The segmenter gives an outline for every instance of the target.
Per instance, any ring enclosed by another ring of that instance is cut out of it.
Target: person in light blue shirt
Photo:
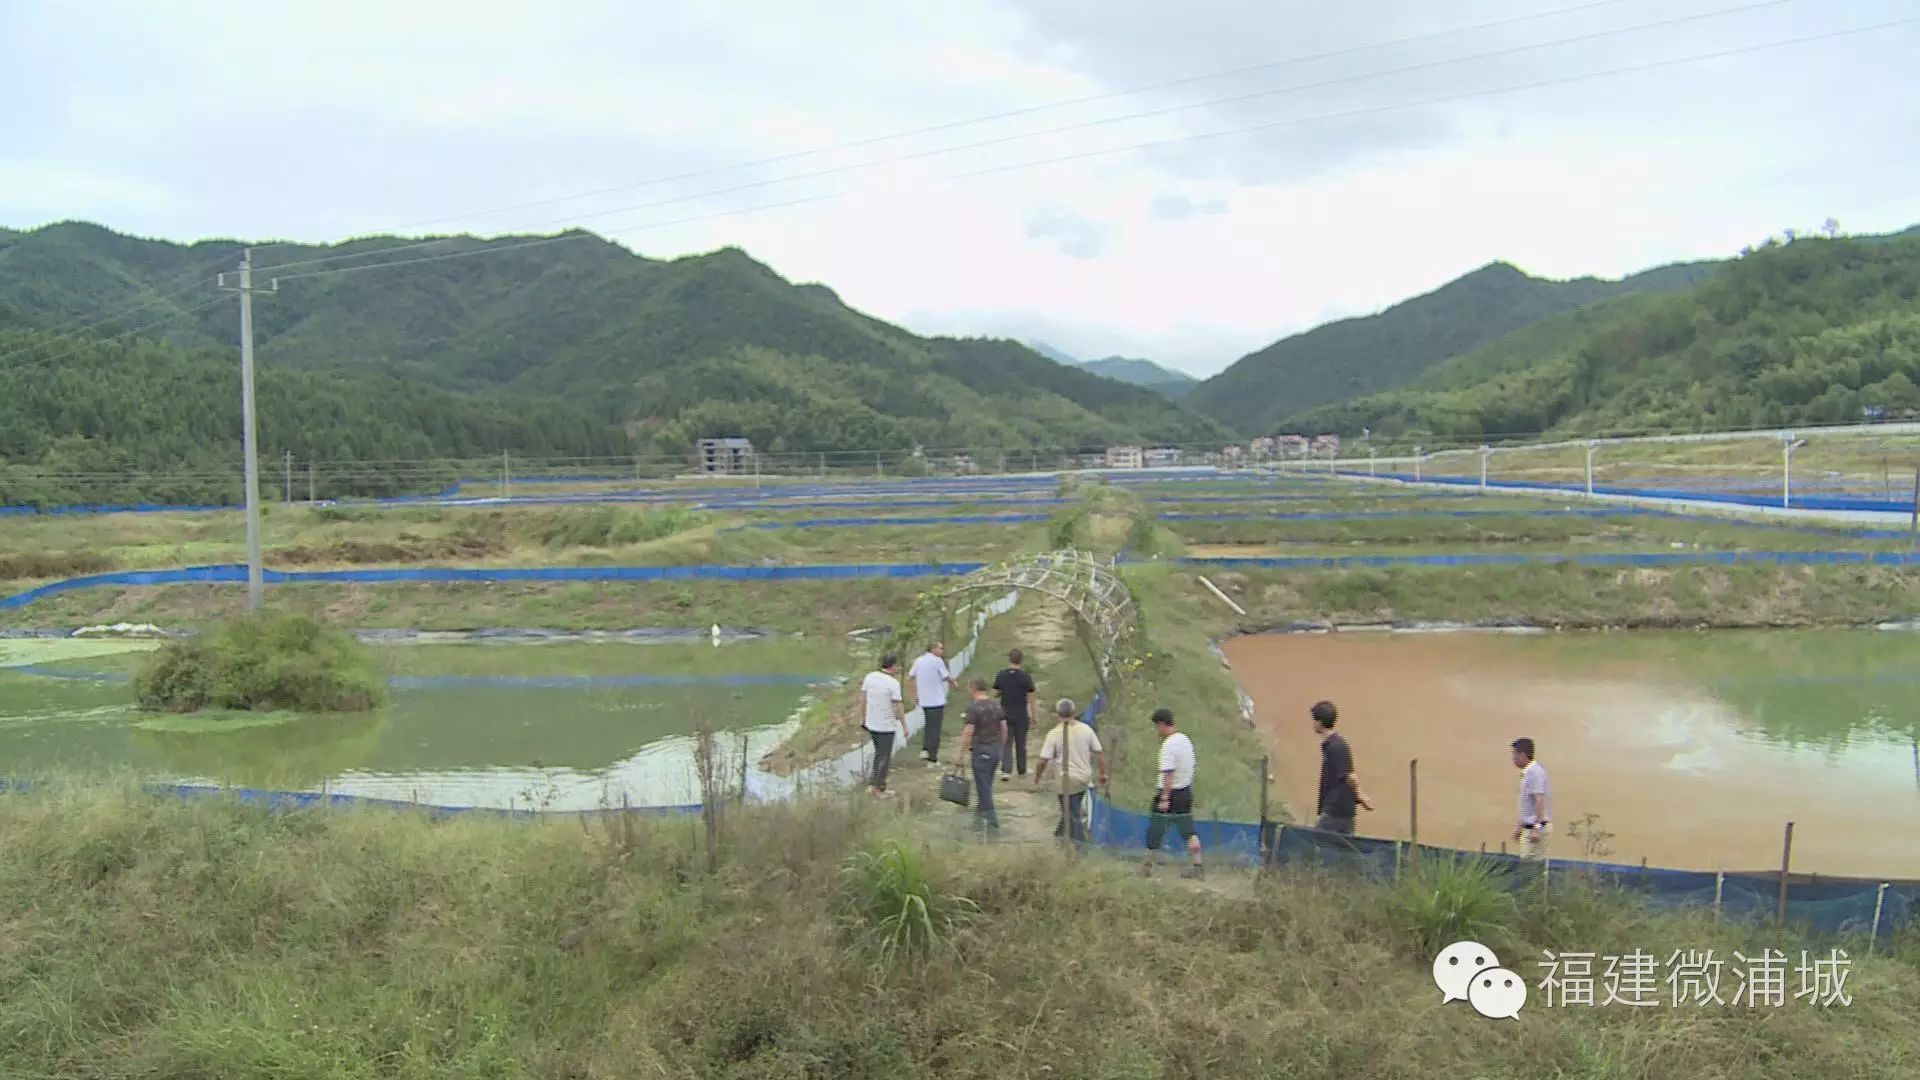
[[[909,678],[914,690],[915,700],[923,715],[923,758],[930,767],[937,764],[943,716],[949,690],[957,684],[944,659],[944,643],[934,640],[920,657],[915,660],[909,671]]]

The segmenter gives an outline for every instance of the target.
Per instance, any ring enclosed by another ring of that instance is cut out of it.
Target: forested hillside
[[[1380,439],[1431,446],[1537,435],[1699,430],[1860,421],[1872,413],[1900,415],[1920,407],[1920,233],[1881,239],[1802,239],[1746,254],[1690,293],[1632,298],[1541,324],[1436,369],[1418,386],[1307,413],[1302,422],[1317,429],[1354,433],[1367,426]]]
[[[51,505],[81,502],[236,503],[242,494],[240,451],[241,405],[234,353],[134,340],[91,345],[51,365],[18,360],[0,365],[0,505]],[[437,458],[485,458],[505,451],[524,457],[601,456],[626,452],[625,433],[582,409],[540,400],[515,399],[497,391],[456,393],[411,379],[368,373],[305,372],[263,365],[256,380],[263,472],[277,491],[281,453],[334,466],[320,477],[318,496],[386,495],[459,480],[451,466],[436,470],[404,469],[395,463]],[[25,334],[0,332],[0,355],[22,345]],[[338,463],[369,463],[362,469],[342,471]],[[308,493],[303,475],[298,494]]]
[[[1449,358],[1468,353],[1545,318],[1622,295],[1684,290],[1710,275],[1717,264],[1701,263],[1662,267],[1615,282],[1589,278],[1560,282],[1532,278],[1509,264],[1496,263],[1372,316],[1339,321],[1287,338],[1247,356],[1185,395],[1184,403],[1246,434],[1268,434],[1312,425],[1291,419],[1309,410],[1409,384]]]
[[[697,436],[746,435],[770,450],[1098,447],[1114,441],[1218,442],[1227,434],[1216,424],[1144,390],[1057,365],[1013,342],[922,338],[846,307],[829,288],[794,285],[736,249],[664,262],[632,254],[587,233],[567,240],[381,271],[293,277],[303,271],[349,268],[369,258],[289,268],[278,292],[255,304],[264,425],[300,403],[302,444],[262,433],[263,446],[309,446],[324,460],[498,454],[678,453]],[[159,322],[171,345],[91,345],[67,358],[72,339],[0,360],[8,385],[32,385],[48,369],[65,373],[57,393],[12,394],[0,460],[37,464],[56,439],[91,438],[90,452],[156,470],[202,460],[229,462],[238,436],[234,307],[212,289],[211,274],[233,267],[242,245],[236,240],[186,246],[122,236],[82,222],[0,233],[0,355],[36,341],[30,329],[97,320],[103,314],[151,300],[143,309],[100,328],[100,336]],[[281,264],[381,251],[407,242],[379,237],[324,248],[263,243],[254,264],[270,279]],[[393,259],[524,245],[528,237],[479,240],[465,236]],[[173,380],[133,372],[135,367],[205,373],[205,401],[176,401],[177,387],[200,387],[198,373]],[[268,410],[269,395],[286,394],[285,408]],[[139,423],[120,422],[137,403]]]

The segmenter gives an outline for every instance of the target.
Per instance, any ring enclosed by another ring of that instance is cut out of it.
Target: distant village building
[[[1142,455],[1142,464],[1148,468],[1162,468],[1178,466],[1181,462],[1181,451],[1176,448],[1165,448],[1147,448]]]
[[[1307,438],[1297,435],[1283,435],[1275,438],[1274,443],[1276,456],[1283,459],[1295,459],[1307,457],[1310,449],[1310,443]]]
[[[700,472],[710,475],[729,475],[753,472],[755,465],[755,451],[749,439],[738,437],[699,439],[690,455],[692,465]]]
[[[1243,449],[1235,443],[1224,447],[1218,455],[1209,455],[1227,464],[1237,464],[1243,459]],[[1269,453],[1272,447],[1269,439]]]
[[[1113,469],[1137,469],[1143,467],[1143,452],[1139,446],[1115,446],[1106,448],[1105,459],[1105,467]]]
[[[1276,440],[1272,437],[1258,437],[1251,440],[1247,449],[1248,454],[1253,460],[1260,461],[1268,460],[1274,457],[1276,452]],[[1227,448],[1230,453],[1237,457],[1240,448],[1236,446]]]
[[[1311,442],[1311,454],[1315,457],[1323,457],[1331,459],[1338,458],[1340,453],[1341,441],[1337,434],[1322,434],[1314,437]]]

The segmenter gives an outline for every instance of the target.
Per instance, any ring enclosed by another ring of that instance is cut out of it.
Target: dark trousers
[[[922,705],[924,721],[923,742],[923,751],[928,761],[937,761],[940,742],[941,728],[945,706],[928,706]]]
[[[1318,817],[1315,827],[1320,830],[1348,836],[1354,835],[1356,822],[1354,817],[1339,817],[1323,814]]]
[[[1192,814],[1192,794],[1191,787],[1170,790],[1167,809],[1163,811],[1159,809],[1159,800],[1157,791],[1151,803],[1146,840],[1146,847],[1151,851],[1159,851],[1164,841],[1169,825],[1178,830],[1183,841],[1189,841],[1196,835]]]
[[[1086,792],[1082,791],[1059,797],[1063,810],[1063,821],[1055,826],[1054,836],[1058,837],[1063,835],[1063,831],[1074,844],[1084,844],[1088,840],[1085,818],[1085,808]]]
[[[893,751],[895,732],[880,732],[869,729],[868,733],[872,742],[873,752],[870,779],[870,786],[878,790],[885,790]]]
[[[977,821],[992,829],[999,829],[999,824],[993,801],[995,774],[1001,764],[1001,750],[997,747],[984,749],[973,749],[971,763],[976,792],[976,807]]]
[[[1017,770],[1018,774],[1024,776],[1027,771],[1027,743],[1030,720],[1025,716],[1015,717],[1009,716],[1007,720],[1008,732],[1008,745],[1000,766],[1003,775],[1010,776]]]

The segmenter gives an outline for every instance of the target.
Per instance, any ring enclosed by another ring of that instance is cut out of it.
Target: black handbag
[[[957,771],[949,773],[942,777],[939,787],[939,796],[942,800],[950,802],[964,808],[969,805],[971,783]]]

